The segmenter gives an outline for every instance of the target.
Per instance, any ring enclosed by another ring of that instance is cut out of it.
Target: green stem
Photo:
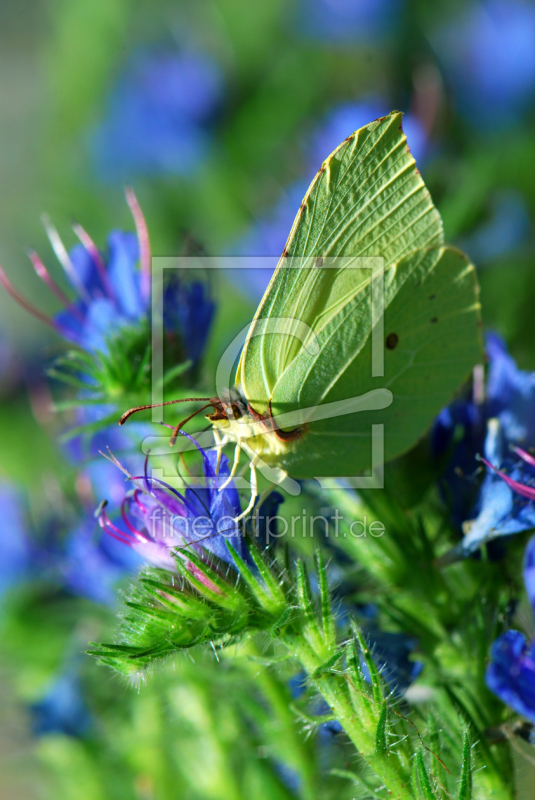
[[[389,791],[390,797],[399,800],[414,800],[414,796],[410,783],[410,775],[397,754],[393,752],[380,752],[376,750],[376,730],[369,730],[364,727],[351,701],[346,675],[331,672],[311,680],[325,700],[362,757]],[[301,662],[310,678],[320,665],[318,658],[300,635],[287,634],[282,640],[295,657]],[[377,709],[377,723],[379,720],[381,709]]]

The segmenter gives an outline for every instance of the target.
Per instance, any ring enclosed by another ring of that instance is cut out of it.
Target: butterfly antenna
[[[211,400],[214,398],[201,397],[203,398],[189,398],[173,400],[159,403],[138,406],[130,409],[123,414],[119,420],[119,425],[123,425],[130,416],[140,411],[184,402],[206,402]],[[208,402],[208,406],[213,404]]]
[[[213,404],[209,403],[197,410],[190,415],[185,419],[180,422],[174,429],[170,441],[170,445],[173,446],[176,442],[179,433],[182,427],[190,420],[203,411],[211,406]]]

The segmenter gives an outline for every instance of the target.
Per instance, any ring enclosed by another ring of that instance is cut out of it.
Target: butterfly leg
[[[224,482],[219,488],[219,491],[221,491],[227,487],[233,479],[235,477],[239,464],[241,452],[241,444],[239,439],[236,444],[233,466],[228,477]]]
[[[215,471],[216,475],[220,474],[219,473],[220,466],[223,448],[226,443],[226,437],[222,437],[216,427],[214,425],[213,431],[214,439],[216,443],[215,448],[217,453],[217,457]]]
[[[247,508],[236,518],[236,522],[248,516],[253,509],[258,493],[258,482],[257,478],[256,465],[259,459],[259,458],[256,454],[250,463],[251,475],[251,497]]]
[[[287,472],[281,468],[275,467],[271,467],[262,460],[246,442],[242,442],[242,448],[251,460],[255,460],[255,465],[269,482],[277,485],[293,496],[298,496],[301,492],[301,488],[298,482],[290,478]]]

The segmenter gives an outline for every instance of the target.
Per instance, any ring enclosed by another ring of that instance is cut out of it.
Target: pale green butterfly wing
[[[269,319],[300,319],[317,333],[352,295],[357,294],[361,283],[366,283],[366,276],[355,271],[348,277],[344,271],[299,269],[306,258],[337,256],[382,256],[387,267],[418,248],[440,245],[443,241],[441,221],[416,167],[401,128],[401,114],[394,113],[361,129],[343,142],[325,162],[313,182],[299,210],[282,257],[252,323],[237,373],[237,382],[256,411],[265,414],[276,383],[284,371],[300,351],[302,344],[298,338],[282,333],[264,333],[263,323]]]
[[[315,357],[303,349],[279,379],[273,391],[273,412],[284,426],[286,412],[307,409],[362,395],[379,388],[389,389],[395,395],[392,404],[381,410],[347,414],[307,423],[301,437],[290,443],[280,463],[294,477],[353,475],[371,466],[371,425],[384,424],[384,459],[393,458],[413,446],[481,356],[481,346],[478,333],[479,317],[475,271],[463,254],[451,247],[415,251],[385,272],[384,351],[384,377],[372,377],[372,358],[370,302],[369,292],[363,291],[334,316],[318,335],[319,351]]]

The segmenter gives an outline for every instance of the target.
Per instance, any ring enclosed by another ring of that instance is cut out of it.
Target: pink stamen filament
[[[108,533],[123,543],[131,546],[133,544],[132,537],[127,533],[121,530],[111,522],[106,512],[102,510],[98,517],[99,525]]]
[[[523,460],[531,466],[535,467],[535,457],[534,457],[521,448],[517,446],[513,446],[513,451]]]
[[[143,513],[146,514],[147,510],[147,509],[139,499],[139,496],[143,493],[138,489],[136,489],[134,493],[134,499],[137,504]]]
[[[121,505],[121,515],[123,520],[133,535],[143,543],[151,541],[150,537],[144,534],[133,526],[127,516],[125,508],[128,498],[125,498]]]
[[[42,312],[25,298],[14,286],[1,266],[0,267],[0,284],[11,297],[22,307],[38,319],[59,333],[59,327],[55,321]]]
[[[38,276],[48,287],[52,292],[68,310],[76,316],[83,322],[84,317],[80,310],[75,306],[51,276],[37,253],[30,248],[27,253]]]
[[[116,295],[107,273],[106,265],[98,248],[90,236],[81,225],[75,222],[72,226],[74,232],[91,257],[96,267],[105,290],[108,295],[111,299],[116,300]]]
[[[480,459],[485,465],[496,473],[511,489],[527,499],[535,500],[535,488],[527,486],[511,478],[491,464],[487,459],[480,457]]]
[[[88,305],[91,303],[91,298],[76,271],[68,253],[57,231],[50,221],[48,215],[42,215],[41,219],[52,247],[71,284],[81,299]]]
[[[140,263],[142,275],[142,288],[143,296],[147,299],[150,295],[151,267],[151,256],[149,235],[146,221],[134,191],[131,187],[125,187],[125,197],[133,217],[137,234],[140,252]]]

